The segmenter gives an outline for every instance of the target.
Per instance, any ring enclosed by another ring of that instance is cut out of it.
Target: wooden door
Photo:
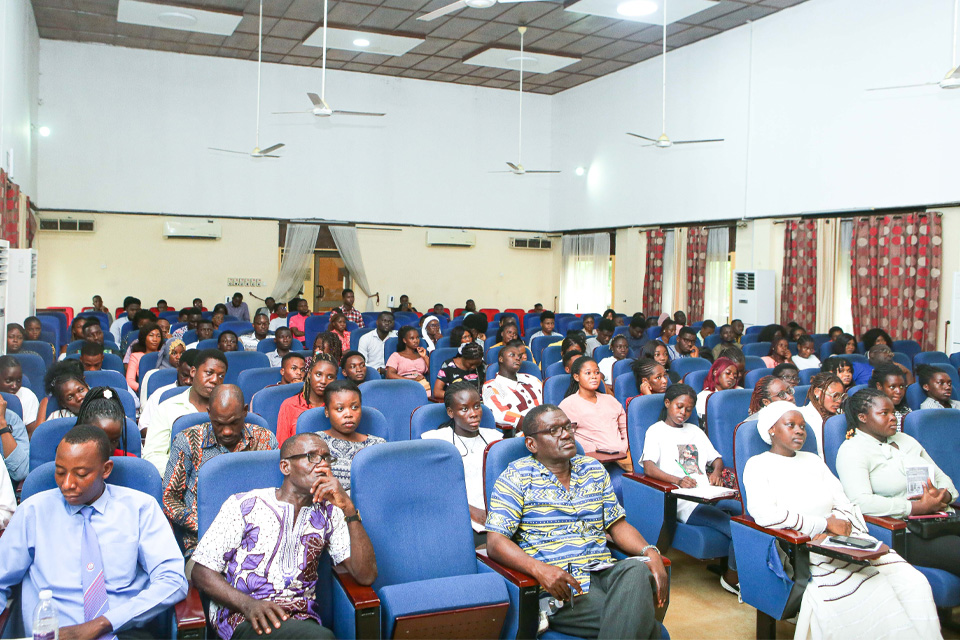
[[[316,251],[314,259],[313,280],[314,298],[312,310],[316,312],[326,312],[342,303],[342,294],[346,272],[343,261],[338,257],[326,255]]]

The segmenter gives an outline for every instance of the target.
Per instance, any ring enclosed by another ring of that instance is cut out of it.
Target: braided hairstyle
[[[305,400],[309,403],[312,393],[310,382],[310,373],[322,363],[326,363],[330,364],[334,367],[335,371],[339,371],[338,360],[328,353],[323,352],[314,356],[308,371],[304,379],[303,395]]]
[[[822,372],[813,376],[810,381],[810,387],[807,395],[809,402],[818,412],[824,421],[833,414],[826,411],[823,404],[822,398],[831,384],[838,384],[842,387],[844,386],[839,377],[832,373],[826,372]],[[817,397],[815,391],[820,391],[820,398]],[[842,412],[844,408],[841,407],[838,413]]]
[[[334,361],[339,362],[342,356],[342,344],[339,337],[331,331],[319,332],[314,342],[315,347],[318,340],[321,342],[323,352],[333,357]]]
[[[653,359],[646,356],[636,360],[631,364],[631,368],[634,374],[637,391],[638,395],[642,393],[641,388],[642,380],[649,377],[655,373],[656,367],[661,366]]]
[[[858,415],[866,412],[875,402],[888,398],[883,392],[875,388],[867,387],[850,396],[844,403],[843,408],[847,424],[846,439],[849,439],[855,435],[857,428],[861,425]]]
[[[105,420],[114,421],[120,425],[120,434],[119,448],[126,454],[128,450],[126,418],[123,406],[117,391],[109,387],[96,387],[89,390],[84,399],[77,414],[77,424],[92,424],[96,421]]]
[[[73,379],[88,388],[88,386],[84,378],[83,366],[78,359],[66,359],[56,363],[52,367],[47,370],[44,379],[44,389],[47,394],[55,397],[62,408],[65,408],[61,394],[62,386]]]
[[[472,385],[477,389],[481,389],[486,377],[486,366],[484,358],[484,350],[482,344],[478,342],[470,342],[462,345],[459,350],[459,355],[462,359],[477,360],[479,363],[476,369],[478,376],[476,384]]]

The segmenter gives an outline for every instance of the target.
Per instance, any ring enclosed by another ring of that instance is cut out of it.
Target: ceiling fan
[[[666,53],[667,31],[666,6],[668,0],[663,0],[663,9],[662,60],[662,133],[660,137],[656,139],[635,133],[627,132],[627,135],[643,139],[649,142],[650,144],[641,145],[646,147],[653,146],[661,148],[669,148],[674,145],[687,144],[720,142],[724,139],[678,140],[671,140],[666,133]]]
[[[244,155],[248,155],[254,158],[278,158],[278,155],[273,155],[273,153],[286,145],[282,143],[275,144],[263,149],[260,148],[259,132],[260,114],[261,82],[262,44],[263,6],[263,0],[260,0],[260,8],[258,38],[257,93],[256,137],[256,143],[254,148],[251,152],[233,150],[218,148],[209,148],[212,150]]]
[[[468,7],[478,9],[483,9],[493,7],[497,2],[504,3],[513,3],[539,1],[537,0],[460,0],[418,17],[417,19],[423,21],[431,21],[448,14]]]
[[[308,113],[320,117],[328,117],[334,115],[367,116],[384,116],[384,113],[364,112],[356,111],[338,110],[332,109],[325,100],[326,63],[327,47],[327,16],[328,0],[324,0],[323,25],[321,93],[319,96],[315,93],[306,93],[313,105],[313,108],[307,110],[288,112],[272,112],[280,115]]]
[[[953,11],[953,24],[951,58],[951,68],[943,78],[938,81],[915,84],[883,87],[872,88],[867,91],[876,91],[938,85],[942,89],[956,89],[960,88],[960,66],[957,62],[958,13],[958,5],[960,5],[960,0],[955,0]]]
[[[536,174],[549,174],[560,173],[560,170],[533,170],[527,169],[523,166],[521,161],[522,153],[522,106],[523,84],[523,64],[525,59],[524,52],[524,35],[527,28],[521,25],[518,29],[520,36],[520,56],[519,111],[518,142],[518,154],[516,163],[506,162],[509,169],[504,171],[494,171],[490,173],[511,173],[515,175]]]

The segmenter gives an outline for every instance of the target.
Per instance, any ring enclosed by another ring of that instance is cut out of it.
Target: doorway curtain
[[[687,321],[690,323],[704,320],[704,310],[706,281],[708,230],[703,227],[689,227],[687,231],[686,258],[687,275],[686,279],[687,303]]]
[[[562,274],[560,307],[563,312],[576,313],[592,312],[601,313],[611,304],[610,253],[610,233],[594,233],[592,234],[564,235],[562,241]]]
[[[283,255],[280,268],[274,288],[269,296],[278,301],[287,301],[299,294],[304,282],[309,274],[320,228],[317,224],[294,224],[287,224]]]
[[[661,229],[646,230],[647,248],[642,301],[644,314],[659,316],[662,305],[662,291],[664,264],[664,254],[665,234]]]

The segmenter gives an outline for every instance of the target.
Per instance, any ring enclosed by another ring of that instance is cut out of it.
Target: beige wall
[[[200,296],[208,308],[235,291],[241,291],[252,309],[258,304],[248,296],[248,291],[262,297],[269,295],[278,274],[278,222],[229,219],[221,218],[222,236],[219,240],[166,239],[162,237],[163,216],[82,213],[75,217],[95,220],[95,231],[91,233],[40,231],[37,306],[72,306],[76,310],[89,305],[93,294],[100,294],[111,309],[119,307],[127,294],[139,297],[145,307],[153,306],[160,297],[179,307],[188,306],[194,297]],[[227,278],[262,279],[262,287],[228,287]]]
[[[938,338],[937,343],[939,350],[944,350],[948,354],[956,350],[950,346],[950,338],[949,331],[956,335],[960,327],[954,327],[952,322],[949,330],[945,331],[945,323],[950,320],[953,312],[953,281],[955,273],[960,272],[960,251],[956,251],[955,242],[960,236],[960,207],[938,209],[943,215],[941,219],[943,244],[941,271],[941,290],[939,304]]]
[[[775,296],[774,319],[779,322],[780,316],[781,286],[783,259],[783,247],[785,228],[783,224],[776,224],[773,219],[759,219],[746,222],[746,226],[737,226],[736,253],[734,264],[734,270],[773,270],[775,274]]]

